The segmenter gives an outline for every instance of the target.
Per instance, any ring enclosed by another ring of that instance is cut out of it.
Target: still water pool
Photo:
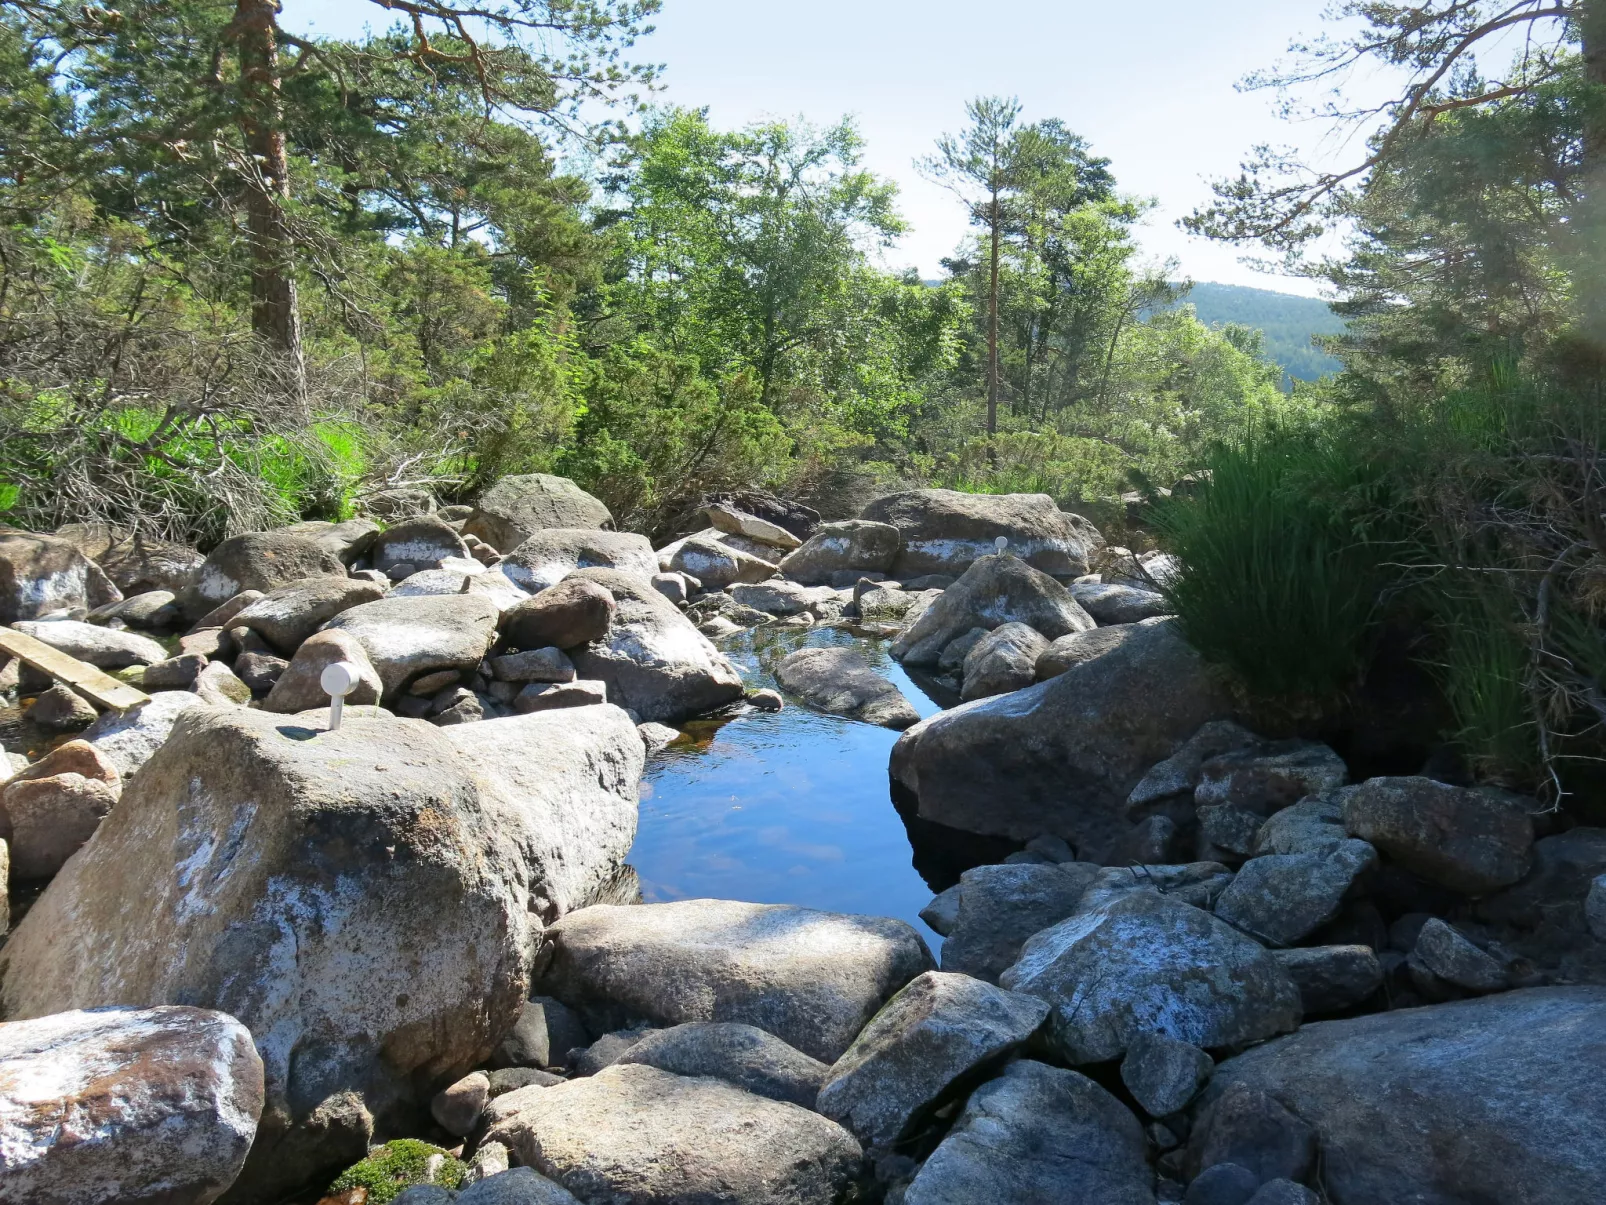
[[[917,917],[934,890],[916,869],[912,839],[889,794],[888,758],[898,732],[816,712],[790,700],[781,714],[752,712],[728,720],[695,722],[683,727],[689,737],[651,761],[645,778],[638,835],[629,860],[641,877],[644,896],[649,902],[705,897],[804,905],[828,910],[893,916],[910,922],[935,948],[939,939]],[[884,641],[860,639],[839,629],[759,629],[728,637],[720,647],[742,671],[750,688],[776,687],[770,668],[789,652],[808,645],[858,645],[876,671],[896,683],[924,718],[954,703],[935,684],[917,685],[887,653]]]

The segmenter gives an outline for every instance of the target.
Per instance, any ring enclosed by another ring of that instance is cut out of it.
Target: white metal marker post
[[[1004,536],[997,536],[994,542],[997,555],[1003,555],[1009,543],[1008,538]]]
[[[342,722],[344,698],[354,690],[359,681],[360,673],[359,668],[350,662],[340,661],[326,666],[320,677],[320,686],[331,696],[329,726],[330,731],[338,730]]]

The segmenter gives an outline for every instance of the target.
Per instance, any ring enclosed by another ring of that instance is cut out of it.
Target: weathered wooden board
[[[34,638],[8,627],[0,627],[0,650],[71,686],[102,707],[122,711],[149,701],[149,696],[136,688],[113,677]]]

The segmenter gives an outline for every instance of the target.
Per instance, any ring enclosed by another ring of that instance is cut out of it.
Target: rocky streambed
[[[462,1205],[758,1205],[1094,1202],[1250,1205],[1589,1201],[1606,1197],[1606,832],[1463,776],[1433,750],[1262,728],[1164,613],[1168,558],[1132,555],[1042,495],[896,494],[837,524],[761,494],[710,499],[706,528],[654,550],[570,481],[508,478],[468,506],[392,523],[311,524],[236,537],[205,554],[88,528],[0,533],[0,617],[15,631],[142,687],[149,701],[111,710],[15,659],[0,674],[9,701],[0,829],[14,914],[0,960],[0,1201]],[[318,682],[334,661],[357,683],[337,732]]]

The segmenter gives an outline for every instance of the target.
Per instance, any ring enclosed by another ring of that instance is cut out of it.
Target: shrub
[[[397,1139],[378,1147],[364,1159],[341,1174],[329,1187],[328,1194],[332,1195],[359,1187],[368,1188],[367,1205],[386,1205],[408,1187],[431,1184],[450,1191],[458,1188],[464,1176],[465,1166],[443,1149],[417,1139]],[[431,1161],[438,1157],[439,1161],[431,1172]]]

